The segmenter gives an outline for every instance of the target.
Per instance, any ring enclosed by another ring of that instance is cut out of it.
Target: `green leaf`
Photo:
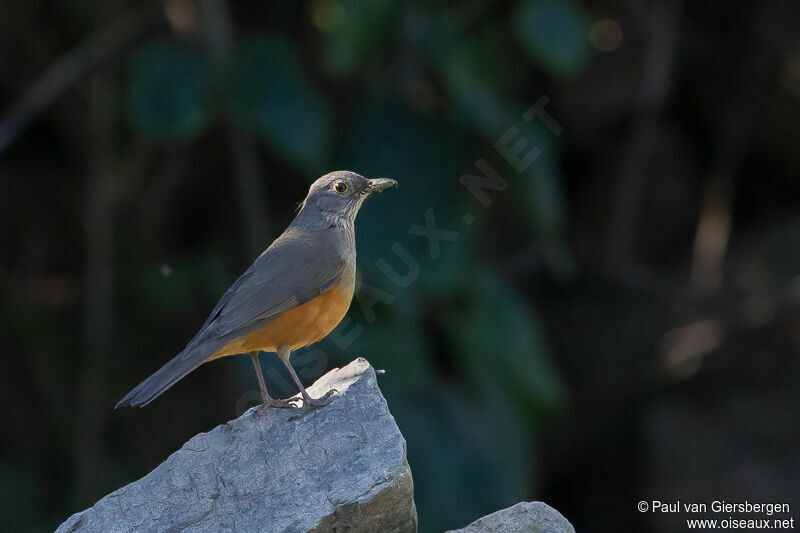
[[[310,174],[316,174],[326,166],[330,139],[332,118],[328,104],[312,85],[303,71],[300,60],[291,44],[280,36],[263,36],[245,42],[238,51],[227,85],[227,108],[234,123],[259,137],[286,159]]]
[[[571,0],[522,0],[515,7],[513,14],[513,28],[517,38],[532,60],[546,68],[551,74],[561,77],[574,76],[582,70],[590,56],[590,48],[588,40],[588,17],[581,5]]]
[[[494,272],[485,269],[473,274],[474,282],[469,302],[443,315],[444,331],[455,354],[465,365],[477,390],[482,390],[484,395],[492,396],[498,393],[494,386],[499,387],[500,394],[504,393],[539,412],[548,412],[558,407],[564,399],[565,394],[564,387],[552,361],[542,328],[535,314],[506,282]]]
[[[145,45],[134,53],[130,66],[129,84],[127,91],[127,110],[134,129],[140,134],[152,140],[158,141],[193,138],[202,133],[209,123],[209,86],[207,72],[199,56],[189,49],[172,42],[156,42]]]
[[[385,45],[391,33],[390,24],[397,19],[394,15],[398,4],[392,0],[371,0],[367,2],[352,0],[339,1],[335,0],[323,1],[318,3],[325,7],[324,12],[319,14],[317,23],[329,36],[324,48],[322,56],[326,70],[337,76],[351,75],[368,61],[379,55],[385,49]]]
[[[462,221],[470,197],[460,184],[459,178],[463,170],[465,140],[458,131],[440,118],[417,113],[396,99],[384,99],[366,103],[357,113],[345,132],[341,152],[336,164],[340,168],[348,168],[370,177],[383,176],[398,179],[398,187],[368,200],[360,211],[356,224],[359,264],[366,282],[403,297],[408,291],[428,289],[435,283],[437,290],[445,292],[455,286],[460,276],[469,276],[465,270],[447,267],[457,257],[462,258],[471,253],[472,235]],[[396,244],[409,254],[419,269],[419,276],[410,287],[396,287],[375,263],[381,258],[399,273],[409,272],[405,263],[393,249]],[[429,240],[423,235],[408,233],[412,226],[426,227],[426,214],[430,211],[435,218],[435,228],[458,233],[456,240],[439,240],[439,256],[432,257]]]
[[[487,142],[493,143],[512,126],[518,128],[518,139],[524,139],[530,148],[537,147],[542,152],[522,174],[509,164],[501,173],[509,179],[514,205],[518,210],[524,223],[534,231],[539,249],[549,269],[563,282],[573,278],[575,269],[566,238],[566,203],[561,186],[562,180],[558,158],[558,144],[556,136],[538,121],[526,122],[522,119],[524,107],[500,98],[497,91],[475,67],[476,62],[474,48],[452,43],[461,41],[443,38],[450,34],[446,25],[443,32],[428,35],[422,47],[453,96],[454,103],[462,119],[482,135]]]
[[[566,237],[567,219],[565,194],[562,187],[563,179],[560,166],[558,145],[553,134],[539,123],[520,124],[520,135],[527,139],[530,145],[539,147],[541,154],[512,186],[522,186],[526,193],[516,196],[518,208],[537,238],[537,248],[552,274],[560,281],[566,283],[574,278],[576,268]]]

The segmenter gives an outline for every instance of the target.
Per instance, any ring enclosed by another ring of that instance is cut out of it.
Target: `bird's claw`
[[[336,389],[332,389],[319,398],[314,399],[306,395],[303,400],[303,406],[298,414],[292,416],[288,419],[289,421],[301,419],[310,412],[320,408],[332,402],[334,394],[338,392]]]
[[[300,402],[301,398],[291,397],[290,398],[280,399],[272,399],[271,401],[263,403],[262,407],[266,408],[270,407],[275,408],[290,408],[297,409],[300,407],[293,402]]]
[[[319,398],[316,399],[308,397],[303,399],[304,406],[313,407],[320,407],[324,406],[328,404],[333,400],[332,396],[339,391],[332,389]]]

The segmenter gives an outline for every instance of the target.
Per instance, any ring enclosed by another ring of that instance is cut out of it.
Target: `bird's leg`
[[[262,373],[258,356],[258,352],[251,352],[250,356],[256,372],[260,387],[263,402],[262,406],[282,408],[295,408],[297,407],[290,402],[298,400],[291,398],[280,400],[275,400],[271,398],[266,388],[265,382]]]
[[[303,398],[304,406],[319,407],[326,405],[332,401],[331,397],[336,391],[334,388],[320,398],[316,399],[311,398],[299,379],[289,360],[291,351],[288,346],[282,346],[278,348],[277,353],[289,372],[300,391]]]

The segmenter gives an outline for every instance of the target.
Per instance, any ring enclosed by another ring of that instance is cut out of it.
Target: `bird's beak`
[[[398,185],[394,179],[384,178],[375,178],[373,179],[369,179],[368,182],[367,192],[370,193],[375,192],[379,192],[390,187]]]

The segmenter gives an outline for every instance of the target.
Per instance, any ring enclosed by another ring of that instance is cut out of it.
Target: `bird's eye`
[[[346,182],[342,181],[337,181],[334,185],[334,190],[339,194],[343,194],[348,190],[348,186]]]

